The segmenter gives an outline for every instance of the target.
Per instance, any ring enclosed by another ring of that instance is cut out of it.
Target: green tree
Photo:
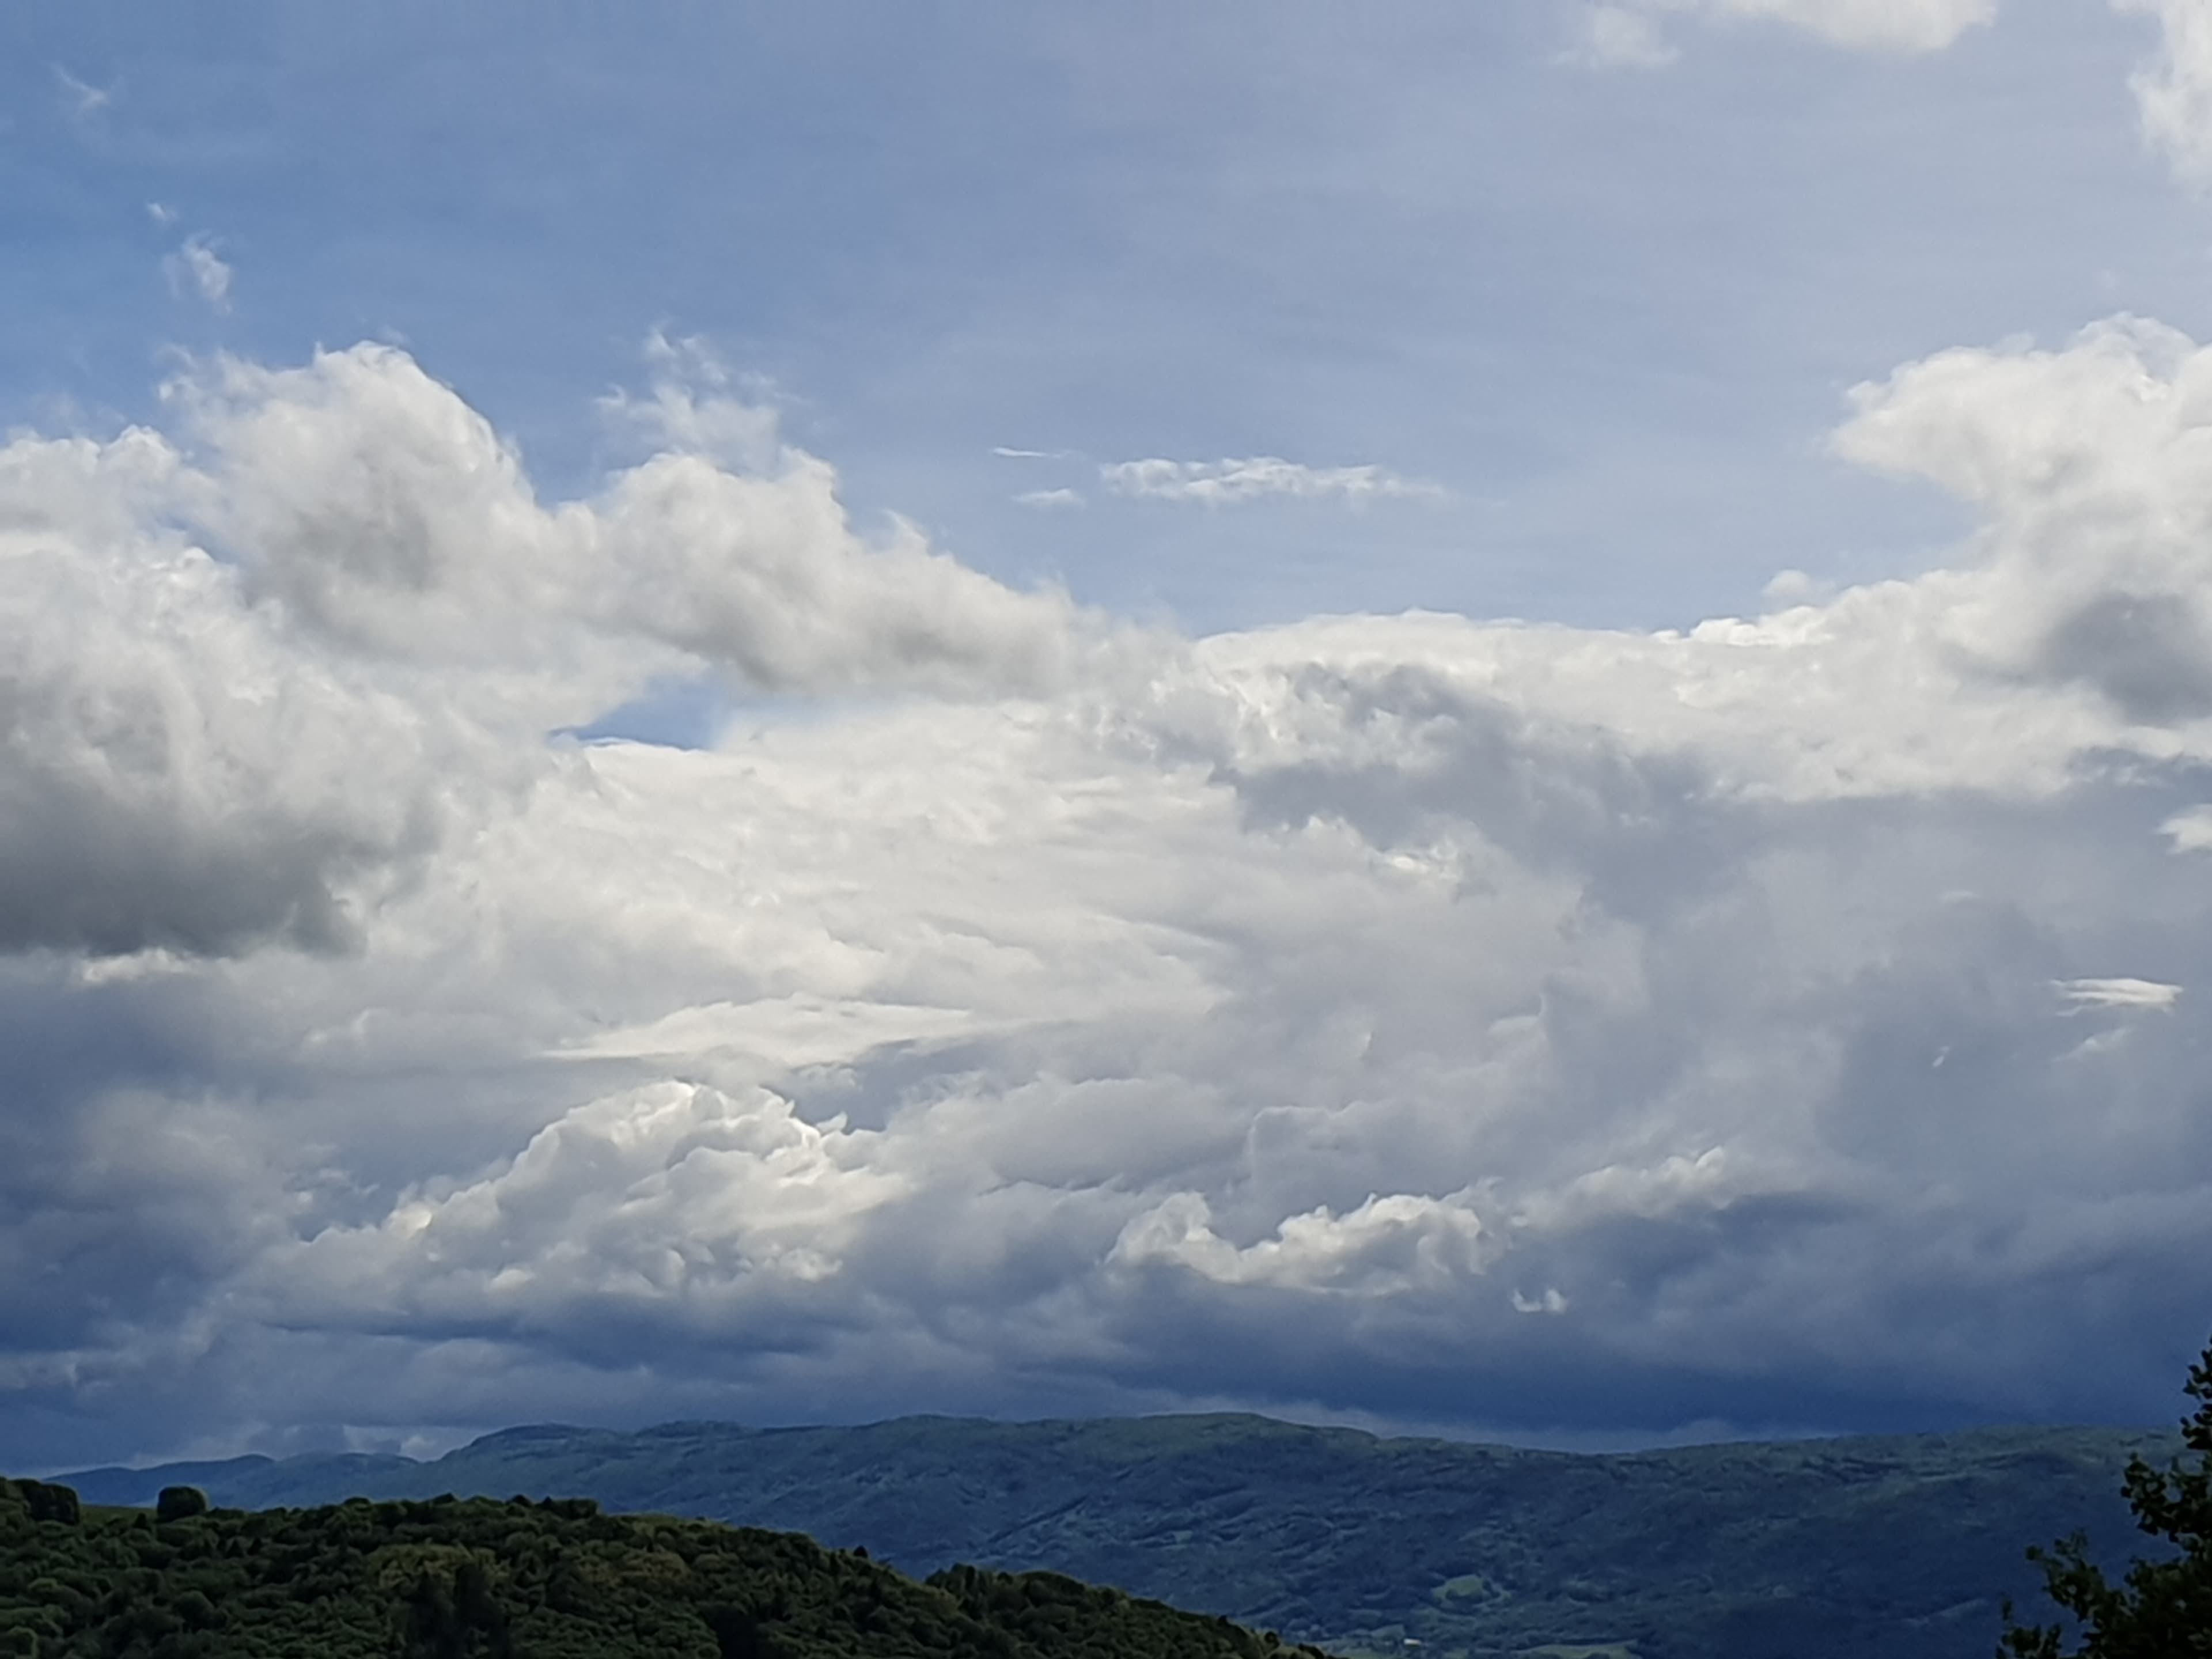
[[[53,1521],[73,1528],[81,1522],[81,1507],[77,1492],[69,1486],[21,1480],[13,1484],[32,1521]],[[0,1487],[9,1483],[0,1481]]]
[[[2043,1569],[2046,1594],[2077,1626],[2080,1646],[2069,1650],[2063,1625],[2010,1626],[1999,1650],[2000,1659],[2189,1659],[2191,1656],[2212,1656],[2212,1344],[2190,1370],[2185,1389],[2198,1407],[2183,1423],[2185,1453],[2162,1470],[2136,1456],[2125,1472],[2124,1490],[2140,1530],[2172,1547],[2131,1565],[2118,1584],[2089,1559],[2087,1536],[2080,1533],[2028,1554]]]
[[[209,1501],[204,1492],[196,1487],[183,1486],[173,1486],[161,1488],[157,1495],[155,1510],[157,1519],[165,1523],[204,1514],[209,1510]]]

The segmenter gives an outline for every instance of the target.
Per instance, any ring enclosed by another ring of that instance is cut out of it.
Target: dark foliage
[[[210,1505],[205,1494],[198,1488],[187,1486],[169,1486],[161,1489],[156,1497],[155,1515],[157,1520],[165,1522],[186,1519],[206,1512]]]
[[[437,1498],[254,1512],[167,1504],[167,1513],[79,1508],[65,1487],[0,1480],[0,1655],[9,1659],[1263,1659],[1322,1657],[1226,1623],[1048,1574],[1007,1575],[962,1567],[925,1586],[851,1553],[826,1550],[805,1537],[653,1516],[606,1516],[592,1502]]]
[[[80,1523],[81,1507],[77,1492],[67,1485],[51,1485],[33,1480],[23,1480],[14,1483],[15,1489],[30,1519],[35,1522],[52,1522],[72,1527]]]
[[[2066,1626],[2014,1626],[2008,1631],[1999,1652],[2004,1659],[2187,1659],[2187,1656],[2212,1656],[2212,1345],[2191,1369],[2185,1388],[2198,1407],[2181,1425],[2185,1451],[2161,1469],[2138,1456],[2131,1460],[2124,1478],[2124,1492],[2140,1531],[2163,1546],[2129,1567],[2117,1583],[2089,1555],[2087,1534],[2079,1531],[2051,1547],[2030,1549],[2029,1557],[2043,1568],[2046,1594],[2072,1620],[2080,1645],[2069,1648]]]

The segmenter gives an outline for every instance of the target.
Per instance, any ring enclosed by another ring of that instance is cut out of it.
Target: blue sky
[[[16,1033],[0,1458],[21,1466],[252,1445],[429,1443],[521,1416],[812,1418],[1219,1406],[1573,1442],[2052,1418],[2155,1420],[2207,1317],[2208,1121],[2196,1028],[2212,796],[2211,520],[2195,411],[2212,306],[2212,37],[2183,0],[2063,7],[2021,0],[1500,0],[1479,5],[767,7],[49,8],[0,23],[0,551],[12,570],[0,634],[0,1023]]]
[[[1682,59],[1662,72],[1594,72],[1569,58],[1577,14],[1553,0],[1409,7],[1380,19],[1291,5],[1266,17],[1164,6],[1103,17],[1070,8],[981,7],[956,20],[882,6],[670,8],[650,22],[495,6],[337,22],[272,8],[58,10],[11,25],[7,411],[23,421],[69,398],[89,421],[144,415],[167,350],[225,349],[275,361],[367,337],[402,341],[521,443],[549,487],[578,485],[610,457],[592,400],[637,378],[648,331],[699,336],[775,390],[795,437],[835,458],[856,512],[906,514],[981,568],[1208,629],[1336,611],[1425,608],[1656,626],[1747,606],[1784,564],[1850,578],[1890,573],[1956,534],[1955,513],[1853,477],[1821,453],[1845,387],[1943,346],[2027,333],[2050,341],[2121,309],[2197,328],[2204,308],[2208,220],[2137,138],[2125,83],[2152,31],[2089,7],[2023,9],[1936,55],[1851,54],[1775,26],[1680,27]],[[1344,513],[1167,514],[1096,500],[1097,462],[1255,453],[1323,465],[1377,463],[1449,492]],[[163,255],[202,237],[236,273],[227,314],[167,291]],[[1014,496],[1088,484],[1091,512],[1039,514]],[[994,447],[1076,452],[1070,462],[1010,463]]]

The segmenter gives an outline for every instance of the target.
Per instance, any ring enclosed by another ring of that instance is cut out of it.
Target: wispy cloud
[[[1012,499],[1018,504],[1036,508],[1079,508],[1085,505],[1085,498],[1079,492],[1068,487],[1028,491],[1016,495]]]
[[[1437,485],[1404,477],[1375,464],[1316,468],[1270,455],[1209,462],[1182,461],[1155,458],[1108,464],[1099,469],[1105,487],[1120,495],[1215,505],[1237,504],[1271,496],[1301,498],[1339,497],[1356,501],[1381,497],[1436,497],[1443,493]]]
[[[1764,20],[1796,27],[1843,48],[1915,55],[1944,51],[1972,29],[1995,21],[2001,0],[1603,0],[1580,9],[1565,60],[1595,69],[1654,69],[1671,64],[1680,56],[1662,26],[1670,17],[1711,21]],[[2160,46],[2130,80],[2145,139],[2187,181],[2212,185],[2212,8],[2201,0],[2108,0],[2112,11],[2153,17],[2160,29]]]
[[[216,253],[205,236],[194,236],[163,260],[163,268],[173,294],[193,294],[219,312],[228,311],[233,268]]]
[[[1667,41],[1653,15],[1620,5],[1607,4],[1595,7],[1584,15],[1575,46],[1567,54],[1568,60],[1597,69],[1655,69],[1674,63],[1680,52]]]
[[[2154,15],[2162,27],[2162,42],[2157,53],[2131,80],[2146,139],[2166,156],[2180,176],[2198,183],[2212,183],[2212,10],[2200,0],[2112,0],[2115,11]]]
[[[1999,0],[1706,0],[1700,9],[1717,16],[1774,20],[1803,28],[1843,47],[1911,54],[1947,49],[1970,29],[1995,21]],[[1670,9],[1680,0],[1669,0]]]
[[[93,116],[112,106],[114,100],[114,88],[97,87],[74,75],[58,64],[52,66],[53,75],[70,108],[70,112],[80,118]]]
[[[1076,452],[1065,450],[1049,451],[1006,446],[994,446],[990,452],[993,455],[1004,459],[1050,460],[1071,459]]]
[[[2132,977],[2081,978],[2059,983],[2057,988],[2073,1012],[2120,1009],[2172,1010],[2182,994],[2183,987]]]
[[[1661,18],[1681,15],[1706,21],[1765,20],[1796,27],[1845,49],[1905,54],[1931,53],[1948,48],[1970,29],[1992,22],[1997,14],[1998,0],[1608,0],[1583,11],[1569,60],[1599,68],[1655,68],[1673,62],[1679,54],[1660,30]],[[2195,4],[2197,0],[2116,0],[2116,3]]]

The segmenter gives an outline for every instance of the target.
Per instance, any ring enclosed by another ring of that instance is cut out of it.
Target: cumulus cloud
[[[447,750],[438,714],[394,702],[340,670],[283,653],[244,600],[236,574],[167,523],[204,483],[161,437],[135,430],[108,444],[21,438],[0,450],[0,566],[8,573],[0,607],[0,945],[126,953],[160,947],[219,954],[274,937],[313,948],[335,946],[351,932],[350,909],[427,849],[441,815],[434,757]]]
[[[657,453],[579,501],[541,504],[512,445],[402,355],[364,349],[286,370],[218,365],[172,398],[186,436],[11,444],[0,785],[1,1007],[13,1066],[0,1261],[64,1260],[55,1283],[15,1274],[0,1366],[20,1445],[112,1410],[155,1450],[243,1418],[362,1426],[566,1418],[1314,1403],[1482,1427],[1842,1426],[2164,1412],[2175,1342],[2201,1339],[2212,1147],[2188,1006],[2212,961],[2212,724],[2196,655],[2212,527],[2202,413],[2212,356],[2172,331],[2119,319],[2060,347],[1941,353],[1856,392],[1839,453],[1971,501],[1983,526],[1947,568],[1658,634],[1367,616],[1104,648],[1061,600],[1003,590],[910,540],[854,538],[826,464],[773,446],[719,461],[670,419]],[[544,737],[675,663],[746,675],[795,699],[751,711],[702,750]],[[143,1216],[118,1237],[168,1263],[159,1294],[125,1295],[116,1261],[56,1247]]]
[[[1269,456],[1210,462],[1178,461],[1157,458],[1108,464],[1100,468],[1101,479],[1115,493],[1167,501],[1197,502],[1210,506],[1240,504],[1272,495],[1310,499],[1334,496],[1357,501],[1378,497],[1433,496],[1440,493],[1434,485],[1407,479],[1376,465],[1317,468]]]
[[[453,393],[390,349],[361,348],[284,371],[223,361],[170,387],[190,444],[135,428],[106,443],[20,437],[0,449],[0,562],[8,572],[0,620],[0,945],[223,954],[270,938],[325,949],[350,939],[362,910],[410,877],[461,802],[524,786],[543,764],[539,733],[589,720],[670,671],[722,672],[769,689],[1022,690],[1048,683],[1073,659],[1075,613],[1060,598],[1014,593],[930,550],[909,531],[869,547],[848,529],[827,467],[785,452],[768,475],[733,475],[698,454],[669,449],[616,477],[598,501],[541,507],[511,448]]]
[[[1987,510],[1990,564],[1963,589],[1945,628],[1952,647],[1984,673],[2091,688],[2132,724],[2193,731],[2212,710],[2212,600],[2211,483],[2212,434],[2203,413],[2212,393],[2212,355],[2175,331],[2125,318],[2089,330],[2063,350],[1960,350],[1941,354],[1855,393],[1860,412],[1837,440],[1845,456],[1882,472],[1926,478]]]
[[[900,1192],[900,1178],[872,1166],[867,1134],[800,1121],[787,1102],[756,1087],[735,1096],[694,1085],[665,1082],[580,1106],[538,1133],[517,1157],[478,1181],[410,1188],[374,1225],[331,1228],[266,1264],[284,1317],[313,1320],[335,1307],[382,1310],[380,1318],[400,1331],[524,1332],[550,1328],[571,1340],[597,1323],[633,1328],[640,1310],[662,1324],[673,1314],[708,1340],[735,1327],[780,1322],[770,1304],[795,1303],[816,1322],[860,1220]]]
[[[1075,647],[1073,610],[1057,594],[1015,592],[935,552],[908,526],[872,545],[854,533],[837,498],[833,470],[779,441],[772,417],[670,379],[617,407],[658,444],[649,459],[614,476],[597,498],[548,507],[538,501],[516,454],[479,415],[395,349],[363,346],[282,371],[228,361],[172,393],[226,468],[216,525],[257,586],[295,623],[356,649],[387,656],[590,671],[586,695],[602,696],[645,657],[664,670],[684,659],[771,690],[860,690],[925,684],[942,690],[1046,686],[1066,670]]]
[[[1486,1250],[1485,1227],[1462,1193],[1438,1200],[1408,1194],[1374,1195],[1340,1217],[1324,1206],[1279,1221],[1273,1234],[1241,1249],[1213,1231],[1210,1206],[1200,1193],[1174,1194],[1125,1225],[1107,1260],[1125,1270],[1164,1264],[1226,1285],[1262,1285],[1356,1296],[1387,1296],[1448,1285],[1482,1271],[1496,1250]]]

